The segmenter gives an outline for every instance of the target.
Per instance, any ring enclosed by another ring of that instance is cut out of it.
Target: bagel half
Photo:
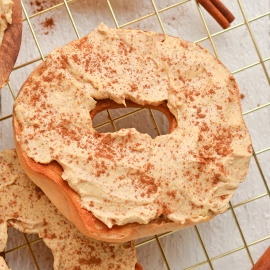
[[[228,209],[228,203],[239,183],[243,181],[247,173],[250,160],[252,154],[250,137],[242,117],[238,87],[230,72],[206,50],[197,45],[184,41],[179,38],[162,35],[156,33],[122,29],[110,29],[103,24],[88,35],[52,52],[47,58],[30,76],[22,87],[14,104],[13,125],[17,152],[22,166],[31,179],[38,185],[63,214],[85,234],[96,239],[114,242],[120,242],[184,228],[210,219]],[[152,139],[149,135],[140,133],[134,129],[127,129],[108,134],[97,133],[92,126],[92,118],[100,111],[124,106],[154,108],[166,114],[170,124],[169,134]]]

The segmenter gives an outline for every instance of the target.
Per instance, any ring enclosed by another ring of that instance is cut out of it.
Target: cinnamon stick
[[[210,0],[213,4],[223,15],[228,21],[230,24],[233,20],[234,22],[235,17],[234,16],[227,8],[220,0]]]
[[[218,10],[210,0],[197,0],[197,2],[203,6],[207,11],[220,25],[223,29],[225,29],[229,27],[230,25],[229,21],[225,18],[223,14]]]
[[[252,270],[269,270],[270,268],[270,247],[269,247],[257,262],[253,267]]]

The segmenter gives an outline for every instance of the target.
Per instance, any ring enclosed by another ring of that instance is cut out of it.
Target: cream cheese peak
[[[191,221],[196,223],[207,220],[217,214],[227,210],[229,201],[238,185],[246,176],[251,155],[251,141],[242,117],[237,85],[230,72],[206,50],[197,45],[178,38],[157,33],[126,29],[111,29],[102,24],[84,38],[72,42],[64,47],[55,49],[22,88],[14,105],[14,111],[22,130],[15,138],[29,157],[40,163],[48,163],[55,160],[61,165],[64,171],[62,177],[81,197],[83,207],[90,211],[109,227],[135,222],[146,224],[160,216],[164,216],[181,225]],[[96,100],[111,99],[120,104],[125,104],[125,100],[130,100],[142,106],[148,104],[155,106],[165,102],[178,123],[178,127],[170,134],[157,137],[153,140],[148,134],[141,134],[133,128],[121,130],[114,133],[100,134],[94,130],[89,112],[95,108]]]
[[[9,26],[7,25],[12,23],[12,10],[13,2],[10,0],[0,0],[0,46],[1,46],[4,34],[4,32],[7,28]]]

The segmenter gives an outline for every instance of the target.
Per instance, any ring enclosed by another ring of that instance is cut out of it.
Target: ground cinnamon
[[[46,18],[45,21],[41,22],[40,24],[41,24],[43,29],[45,29],[47,30],[43,33],[46,35],[50,34],[49,33],[49,30],[54,28],[55,24],[54,20],[51,16],[51,18]]]
[[[31,12],[34,13],[40,12],[51,7],[56,5],[60,3],[62,1],[58,0],[49,0],[51,1],[43,0],[33,0],[31,1],[30,2]]]
[[[197,2],[203,6],[207,11],[220,25],[223,29],[229,28],[230,24],[229,22],[225,17],[216,7],[210,0],[197,0]]]
[[[47,28],[51,28],[54,27],[55,23],[54,25],[54,21],[53,18],[46,18],[44,22],[42,22],[42,25]]]

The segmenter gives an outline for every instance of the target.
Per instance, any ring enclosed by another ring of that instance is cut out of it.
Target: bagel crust
[[[0,154],[0,252],[4,250],[7,240],[7,227],[11,226],[22,232],[39,234],[47,246],[51,249],[54,259],[54,269],[63,270],[67,269],[74,270],[78,269],[97,270],[103,270],[107,269],[116,270],[142,270],[142,268],[137,262],[134,242],[129,242],[121,244],[108,243],[89,238],[83,234],[69,221],[60,213],[44,194],[27,176],[21,167],[15,150],[6,150]],[[0,256],[0,270],[9,269]]]
[[[197,45],[178,38],[160,34],[127,29],[111,29],[102,24],[88,35],[61,48],[56,48],[47,58],[30,76],[21,89],[14,106],[14,126],[16,146],[22,164],[32,180],[43,189],[46,194],[66,216],[85,232],[94,237],[89,231],[93,226],[89,224],[89,219],[99,220],[109,228],[108,233],[115,229],[122,230],[136,228],[136,234],[129,231],[122,239],[134,238],[168,230],[182,228],[208,220],[217,214],[227,211],[229,201],[238,185],[246,176],[252,152],[250,137],[242,117],[238,88],[232,74],[206,50]],[[153,139],[147,134],[141,134],[133,128],[120,130],[114,133],[100,134],[93,129],[91,116],[96,109],[98,101],[110,99],[120,106],[130,101],[140,106],[160,108],[166,106],[173,117],[169,121],[177,121],[170,133]],[[52,164],[57,163],[60,168],[55,179],[49,173]],[[77,210],[71,210],[64,206],[65,200]],[[149,224],[156,224],[159,230],[153,230]]]

